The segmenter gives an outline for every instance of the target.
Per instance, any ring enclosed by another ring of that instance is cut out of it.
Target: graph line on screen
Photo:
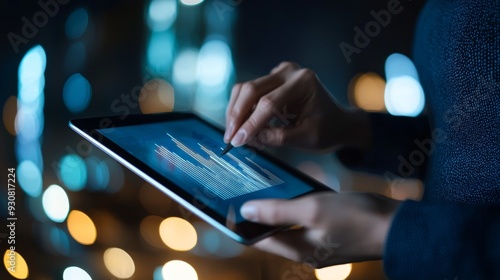
[[[285,182],[268,170],[262,167],[247,157],[245,157],[245,162],[239,159],[230,153],[225,154],[231,161],[223,159],[216,154],[199,143],[196,143],[204,154],[197,153],[169,134],[167,133],[173,143],[183,152],[189,157],[182,156],[175,152],[168,149],[164,146],[156,144],[155,152],[196,181],[221,198],[225,200],[243,195],[284,183]]]

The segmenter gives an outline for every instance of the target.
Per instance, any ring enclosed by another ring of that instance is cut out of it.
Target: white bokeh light
[[[68,215],[70,206],[68,197],[66,193],[60,186],[56,185],[51,185],[45,191],[42,198],[42,202],[43,208],[46,214],[52,221],[60,223],[64,221]]]

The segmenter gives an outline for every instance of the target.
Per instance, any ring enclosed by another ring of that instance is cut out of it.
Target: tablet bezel
[[[198,203],[196,197],[187,192],[182,188],[165,177],[121,147],[106,137],[105,133],[100,133],[97,129],[111,129],[115,127],[135,125],[150,123],[163,122],[194,118],[198,120],[221,133],[222,138],[223,130],[204,119],[193,113],[175,112],[170,113],[120,116],[97,117],[71,120],[68,125],[75,131],[139,176],[147,181],[201,218],[231,237],[238,242],[249,245],[270,235],[277,231],[281,230],[286,227],[272,227],[247,221],[237,223],[233,223],[208,206]],[[307,184],[313,188],[313,190],[300,196],[316,192],[325,191],[334,191],[305,174],[281,162],[265,152],[256,150],[255,152]]]

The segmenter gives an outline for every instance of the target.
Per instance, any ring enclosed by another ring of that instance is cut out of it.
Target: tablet
[[[244,220],[239,211],[242,204],[249,200],[270,198],[291,199],[313,192],[332,190],[297,170],[287,166],[265,153],[245,146],[234,148],[223,156],[219,156],[225,146],[222,130],[192,113],[175,113],[102,117],[72,120],[68,123],[72,129],[161,191],[198,216],[235,240],[244,244],[251,244],[284,228],[271,227]]]

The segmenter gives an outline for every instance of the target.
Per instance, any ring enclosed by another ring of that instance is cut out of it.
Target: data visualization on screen
[[[205,186],[209,190],[224,200],[247,194],[284,183],[284,181],[269,171],[260,166],[246,156],[243,161],[235,157],[232,153],[228,153],[222,157],[197,142],[197,148],[202,149],[202,154],[197,153],[185,145],[168,133],[168,136],[180,151],[180,154],[170,150],[163,146],[156,144],[156,152],[163,157],[167,161],[189,175],[192,179]]]
[[[117,127],[109,129],[98,129],[100,133],[166,178],[222,215],[227,215],[228,209],[238,209],[245,201],[261,198],[292,198],[311,191],[313,188],[285,170],[279,167],[250,149],[241,147],[235,148],[223,156],[219,156],[225,146],[222,140],[222,133],[199,120],[190,118],[178,120]],[[237,221],[242,219],[237,212]]]

